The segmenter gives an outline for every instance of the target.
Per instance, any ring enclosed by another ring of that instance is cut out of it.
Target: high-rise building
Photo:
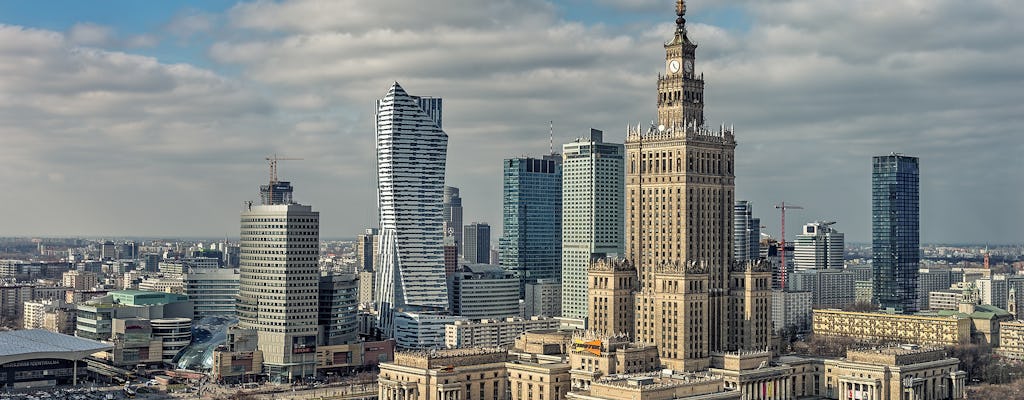
[[[375,299],[378,312],[378,327],[385,336],[392,337],[394,333],[394,312],[399,311],[441,311],[447,309],[448,299],[444,263],[443,244],[444,234],[443,199],[447,141],[447,136],[441,127],[441,99],[412,97],[396,82],[382,99],[377,101],[376,116],[376,140],[380,229],[379,255]]]
[[[588,269],[592,261],[623,253],[623,186],[624,148],[622,144],[604,142],[602,130],[591,129],[589,137],[580,138],[563,146],[562,225],[562,317],[584,320],[588,313]]]
[[[542,279],[561,279],[562,237],[561,233],[562,211],[562,168],[560,155],[552,154],[540,158],[514,158],[503,160],[503,232],[499,241],[500,265],[520,278],[521,296],[525,295],[525,285],[534,283]]]
[[[948,290],[954,282],[952,271],[948,269],[927,268],[920,268],[919,272],[918,297],[918,310],[924,310],[929,308],[929,292]]]
[[[704,79],[694,68],[697,45],[689,38],[685,23],[685,3],[678,2],[675,35],[665,45],[665,71],[658,79],[658,124],[645,129],[640,125],[629,128],[626,141],[627,161],[626,169],[627,221],[626,235],[630,259],[639,272],[639,288],[635,299],[636,341],[657,344],[662,362],[668,368],[691,371],[709,367],[711,353],[766,348],[771,335],[771,273],[769,264],[756,261],[734,261],[735,153],[736,142],[733,129],[724,126],[714,129],[704,124]]]
[[[240,278],[237,312],[240,329],[253,329],[257,332],[259,349],[264,352],[264,370],[272,381],[288,381],[316,374],[315,351],[318,333],[319,229],[319,215],[311,206],[292,203],[251,205],[241,213]]]
[[[346,344],[356,342],[358,338],[358,322],[357,318],[358,304],[358,276],[353,274],[322,273],[319,280],[319,339],[318,344],[326,346]]]
[[[873,297],[882,309],[892,309],[898,312],[910,313],[918,310],[917,292],[919,259],[919,158],[894,153],[887,156],[877,156],[873,158],[872,199]]]
[[[514,275],[497,266],[486,264],[469,264],[463,266],[456,271],[453,277],[452,292],[452,313],[472,320],[491,319],[501,319],[520,316],[518,280]]]
[[[117,259],[117,255],[116,248],[115,244],[111,241],[106,241],[102,243],[100,251],[100,256],[101,260],[112,260]]]
[[[379,238],[379,231],[374,228],[369,228],[364,231],[364,233],[357,236],[356,246],[357,272],[370,272],[375,271],[376,262],[378,256]]]
[[[752,204],[748,201],[742,200],[736,202],[734,206],[734,221],[733,234],[734,248],[733,252],[735,261],[740,261],[755,260],[760,258],[760,218],[753,218]]]
[[[529,283],[525,285],[524,305],[524,317],[542,316],[545,317],[557,317],[561,315],[561,297],[562,287],[560,279],[541,279],[534,283]]]
[[[193,319],[197,320],[204,317],[216,315],[225,316],[234,316],[236,312],[236,299],[239,293],[240,276],[239,270],[230,268],[191,268],[183,276],[183,292],[193,301],[194,309]]]
[[[845,252],[844,241],[844,234],[839,232],[832,228],[833,222],[823,222],[819,221],[804,225],[801,234],[797,235],[794,245],[794,267],[797,272],[818,269],[842,269],[844,265],[844,256]]]
[[[465,226],[463,237],[465,241],[463,248],[464,259],[471,263],[490,264],[490,228],[489,224],[475,222]]]
[[[592,263],[589,272],[589,302],[588,329],[593,332],[611,335],[621,334],[631,337],[636,328],[634,294],[637,288],[637,277],[635,268],[628,260],[602,259]]]
[[[463,210],[462,201],[459,188],[449,186],[445,186],[443,196],[443,210],[444,228],[446,236],[453,236],[458,255],[462,254],[463,242]]]

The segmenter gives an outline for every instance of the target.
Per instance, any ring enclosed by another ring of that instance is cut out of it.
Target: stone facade
[[[896,341],[926,345],[954,346],[971,343],[971,318],[956,316],[927,316],[856,312],[847,312],[836,310],[814,310],[812,328],[815,334],[827,336],[843,336],[863,340]]]
[[[505,363],[509,357],[505,350],[489,349],[461,349],[396,353],[394,362],[381,364],[378,378],[379,400],[500,400],[508,398],[508,377]]]

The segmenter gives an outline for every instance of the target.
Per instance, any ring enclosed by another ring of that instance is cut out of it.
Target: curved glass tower
[[[438,311],[446,309],[448,304],[444,264],[443,241],[444,236],[442,208],[446,159],[447,136],[441,127],[441,99],[410,96],[397,82],[389,90],[386,96],[377,102],[376,117],[376,141],[380,230],[379,254],[376,289],[376,305],[379,313],[378,326],[384,336],[392,337],[394,333],[394,313],[400,311]]]

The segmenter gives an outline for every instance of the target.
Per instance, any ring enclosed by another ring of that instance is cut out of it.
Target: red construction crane
[[[786,265],[785,251],[786,251],[785,217],[787,209],[804,209],[803,207],[789,204],[787,204],[783,201],[782,203],[775,206],[775,208],[781,210],[781,229],[780,252],[780,283],[782,290],[786,290],[786,274],[787,270]]]

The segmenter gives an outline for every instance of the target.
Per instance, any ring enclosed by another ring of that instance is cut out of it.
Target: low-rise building
[[[519,279],[512,273],[505,270],[500,267],[487,264],[470,264],[460,266],[452,276],[451,294],[452,310],[454,314],[473,320],[488,319],[499,319],[520,316],[519,300]]]
[[[628,336],[624,334],[614,335],[584,333],[574,335],[572,347],[569,352],[570,374],[573,390],[587,390],[592,383],[605,376],[620,374],[629,374],[642,373],[659,370],[662,365],[657,347],[652,344],[642,344],[631,342]]]
[[[892,314],[877,312],[851,312],[829,309],[815,309],[813,313],[812,330],[816,335],[831,336],[840,336],[869,341],[896,341],[926,345],[954,346],[971,343],[971,319],[964,316],[954,315],[935,315],[931,316]]]
[[[349,344],[333,345],[322,345],[317,347],[317,373],[324,375],[331,374],[342,375],[357,370],[369,369],[382,363],[394,361],[395,350],[396,346],[394,340],[390,340],[367,342],[358,342]]]
[[[594,383],[586,390],[573,391],[567,394],[566,399],[591,400],[737,400],[742,399],[742,393],[736,390],[726,389],[723,377],[706,373],[675,373],[671,371],[638,374],[606,377]]]
[[[490,347],[499,347],[512,345],[523,332],[539,329],[553,329],[558,327],[560,322],[553,318],[533,317],[529,319],[517,318],[507,318],[503,320],[459,321],[445,326],[445,344],[447,348]]]
[[[947,357],[945,351],[939,348],[922,348],[915,346],[900,346],[886,348],[848,351],[846,359],[824,360],[826,389],[825,397],[832,399],[904,399],[927,400],[948,400],[965,398],[966,373],[958,369],[959,359]]]
[[[508,391],[508,377],[505,365],[508,360],[508,352],[500,349],[458,349],[448,350],[401,352],[395,354],[394,362],[380,364],[380,372],[378,376],[379,399],[430,400],[460,400],[506,399]]]
[[[1003,322],[1000,327],[1000,346],[997,350],[997,352],[1007,357],[1015,359],[1024,359],[1024,321],[1020,320]]]
[[[561,315],[561,305],[562,287],[561,282],[557,279],[540,279],[535,283],[529,283],[525,284],[524,308],[524,316],[529,317],[534,316],[557,317]]]
[[[419,312],[394,312],[394,319],[395,332],[394,337],[399,348],[408,349],[437,349],[445,347],[445,325],[453,324],[457,321],[468,321],[466,317],[454,316],[443,313]]]

